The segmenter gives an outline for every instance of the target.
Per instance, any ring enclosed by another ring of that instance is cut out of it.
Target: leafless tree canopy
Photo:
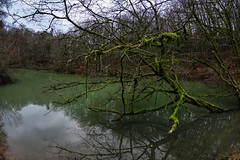
[[[177,116],[178,111],[188,104],[208,109],[212,112],[223,112],[228,110],[204,100],[191,95],[182,87],[181,80],[206,79],[213,82],[219,82],[226,87],[229,94],[240,98],[240,68],[239,31],[240,21],[239,17],[240,5],[238,0],[209,0],[203,1],[195,0],[82,0],[30,0],[22,0],[21,3],[28,7],[20,14],[11,14],[15,21],[19,23],[22,19],[46,25],[46,31],[39,33],[34,33],[26,29],[11,31],[14,35],[14,43],[19,45],[13,54],[17,55],[14,62],[9,58],[8,64],[15,64],[19,61],[23,64],[54,64],[55,70],[66,70],[72,73],[86,73],[86,83],[78,82],[55,84],[50,87],[51,92],[82,84],[86,85],[86,90],[73,97],[64,98],[62,103],[70,103],[89,93],[101,90],[111,84],[119,83],[119,97],[121,97],[122,109],[92,107],[91,110],[98,112],[109,112],[117,114],[121,118],[125,116],[136,115],[148,112],[154,112],[167,107],[172,108],[174,113],[168,118],[174,122],[169,132],[174,132],[179,123]],[[149,106],[139,107],[137,103],[157,93],[161,93],[159,98],[164,95],[168,101],[150,108]],[[88,76],[93,74],[110,75],[116,79],[97,82],[93,82]],[[54,27],[59,24],[71,26],[68,33],[62,34],[54,31]],[[5,52],[10,51],[6,47]],[[32,45],[23,45],[23,43],[30,44]],[[21,38],[26,40],[21,42]],[[100,83],[103,85],[95,85]]]

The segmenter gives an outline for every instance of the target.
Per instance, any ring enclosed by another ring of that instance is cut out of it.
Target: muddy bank
[[[3,125],[4,124],[0,123],[0,160],[7,160],[7,157],[6,159],[5,154],[8,148],[8,145],[6,141],[7,136],[3,129],[2,130]]]

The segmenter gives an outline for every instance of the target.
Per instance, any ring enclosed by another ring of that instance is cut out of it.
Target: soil
[[[0,160],[8,160],[5,156],[5,154],[8,148],[6,140],[7,135],[6,134],[2,129],[2,124],[0,124]]]

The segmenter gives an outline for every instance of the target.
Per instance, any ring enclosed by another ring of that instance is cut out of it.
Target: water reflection
[[[19,115],[19,113],[13,106],[9,105],[7,101],[0,100],[0,135],[0,160],[5,160],[6,158],[6,154],[9,148],[9,146],[7,142],[7,138],[8,136],[5,130],[4,129],[4,125],[6,124],[14,126],[18,127],[17,126],[21,123],[21,119],[22,117],[20,113]]]
[[[12,125],[17,126],[21,123],[22,115],[18,112],[18,108],[16,106],[16,108],[10,104],[6,101],[0,100],[0,116],[4,122],[5,123],[9,124],[7,125]]]
[[[54,159],[54,155],[48,151],[48,146],[56,140],[59,139],[71,142],[75,141],[69,136],[70,128],[78,128],[76,122],[71,120],[62,113],[64,112],[53,109],[51,102],[57,97],[53,95],[47,95],[43,93],[43,87],[48,85],[54,82],[56,77],[62,77],[58,79],[64,81],[71,76],[60,76],[55,74],[44,72],[24,70],[13,70],[13,73],[17,80],[16,83],[3,86],[0,89],[0,109],[1,125],[0,130],[2,133],[0,138],[5,142],[0,144],[0,147],[4,148],[2,155],[7,156],[7,158],[21,160],[33,160],[31,159],[40,160],[44,159],[47,160]],[[4,146],[10,146],[7,148]]]
[[[41,92],[43,87],[52,83],[53,77],[64,79],[73,78],[72,76],[66,77],[59,75],[44,72],[24,71],[19,72],[19,80],[17,84],[12,84],[5,86],[1,86],[0,99],[0,117],[2,118],[0,128],[0,146],[3,146],[3,150],[0,155],[7,155],[9,158],[21,160],[46,160],[57,159],[61,160],[70,159],[145,159],[181,160],[192,159],[199,159],[210,160],[218,158],[220,154],[225,154],[234,150],[240,150],[240,139],[239,130],[240,112],[232,112],[221,114],[209,114],[202,110],[198,110],[193,113],[191,106],[179,110],[178,116],[181,117],[180,121],[180,125],[175,134],[169,136],[167,133],[170,126],[168,118],[173,111],[164,110],[156,113],[151,113],[139,116],[128,117],[124,118],[117,122],[111,122],[111,120],[116,119],[115,115],[107,113],[97,113],[87,110],[89,106],[100,104],[103,98],[107,98],[109,93],[105,89],[105,92],[100,94],[89,94],[87,99],[83,99],[70,105],[63,106],[51,103],[56,97],[52,95],[46,95]],[[107,105],[112,106],[118,106],[118,102],[112,101]],[[229,101],[228,106],[230,104],[236,105],[235,101]],[[77,93],[78,89],[72,89]],[[68,94],[72,94],[71,89]]]
[[[122,122],[118,122],[110,125],[88,126],[83,127],[84,134],[80,134],[76,131],[73,136],[78,138],[78,144],[72,149],[65,146],[57,144],[51,147],[54,148],[63,156],[74,158],[83,159],[146,159],[157,160],[161,159],[166,160],[204,159],[205,160],[219,159],[223,155],[228,153],[231,151],[240,149],[240,137],[239,133],[240,129],[239,124],[239,116],[240,112],[236,112],[234,113],[229,113],[218,115],[210,115],[199,118],[190,123],[186,123],[180,127],[176,133],[170,136],[166,134],[168,129],[168,127],[156,121],[144,122],[138,119],[129,119]]]
[[[4,128],[8,135],[8,143],[12,148],[6,153],[10,159],[27,160],[32,160],[30,159],[39,160],[45,159],[46,160],[55,159],[55,155],[49,152],[48,146],[55,141],[65,141],[70,143],[76,141],[70,135],[73,128],[78,128],[77,123],[73,121],[70,121],[68,117],[64,116],[64,113],[60,111],[55,112],[53,111],[49,113],[45,106],[42,106],[30,104],[30,105],[24,107],[20,112],[23,116],[22,120],[22,124],[17,127],[9,125],[6,125]]]
[[[227,113],[219,115],[213,115],[206,117],[203,119],[199,119],[195,121],[188,124],[179,130],[174,142],[171,146],[171,151],[169,151],[169,155],[173,155],[178,158],[183,159],[186,157],[192,157],[194,160],[197,156],[197,159],[215,159],[219,158],[219,155],[224,155],[228,152],[240,149],[240,137],[239,133],[240,129],[239,124],[239,116],[240,112],[236,112],[234,113]]]

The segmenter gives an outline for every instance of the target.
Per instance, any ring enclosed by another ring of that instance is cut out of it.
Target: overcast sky
[[[17,23],[16,21],[17,17],[15,15],[15,18],[12,17],[14,14],[17,15],[23,16],[32,11],[30,7],[19,1],[18,1],[14,3],[13,3],[11,7],[9,9],[9,16],[5,18],[6,25],[17,27],[18,27],[21,25],[25,26],[26,28],[31,29],[37,32],[38,31],[44,31],[49,28],[48,27],[50,19],[45,18],[40,21],[42,22],[37,22],[29,20],[23,19],[18,19]],[[62,32],[67,32],[69,28],[69,27],[73,27],[66,21],[55,21],[56,24],[54,29],[59,30]],[[50,27],[49,32],[51,29]]]
[[[115,6],[113,2],[110,0],[97,0],[85,1],[83,2],[86,7],[87,5],[88,10],[81,5],[83,5],[80,1],[76,0],[70,0],[66,3],[71,6],[68,11],[69,11],[69,15],[73,21],[77,24],[81,22],[83,22],[91,17],[94,17],[90,14],[92,14],[88,9],[90,9],[89,8],[95,12],[107,17],[111,17],[114,18],[115,14],[112,15],[113,12],[108,12],[114,10]],[[59,0],[60,1],[53,1],[49,0],[45,1],[37,0],[24,0],[29,6],[23,3],[19,0],[15,0],[17,1],[11,5],[13,6],[9,9],[9,13],[12,15],[16,15],[23,16],[28,15],[35,12],[37,7],[40,11],[46,12],[50,12],[49,9],[53,12],[52,13],[58,16],[63,17],[65,16],[65,13],[63,1]],[[36,31],[43,31],[47,29],[51,30],[49,26],[51,20],[52,19],[48,16],[39,15],[34,17],[34,19],[40,21],[35,23],[31,17],[27,19],[21,19],[19,20],[17,16],[14,16],[15,20],[10,16],[8,17],[6,21],[11,25],[17,18],[18,20],[15,24],[16,26],[23,25],[27,28],[30,28]],[[70,27],[74,27],[66,20],[54,20],[54,30],[59,30],[63,32],[67,32],[68,31]],[[163,1],[161,0],[152,0],[156,3],[158,1]],[[121,5],[127,5],[129,6],[128,2]],[[146,5],[150,5],[150,4],[146,2]],[[35,5],[36,8],[35,8],[31,8]]]
[[[45,30],[50,26],[48,26],[52,18],[40,16],[35,16],[36,19],[41,21],[40,22],[35,22],[32,20],[21,19],[16,22],[14,21],[19,18],[16,16],[14,20],[11,16],[10,16],[5,20],[11,25],[14,23],[15,26],[23,25],[27,28],[30,28],[36,31],[41,31]],[[77,0],[70,0],[71,5],[73,5],[73,6],[70,13],[71,19],[78,23],[81,21],[86,21],[89,17],[89,13],[85,8],[81,6],[80,2]],[[12,4],[12,6],[9,10],[10,15],[18,15],[21,16],[27,15],[30,13],[34,13],[36,9],[33,9],[29,6],[23,3],[19,0],[16,1],[16,2]],[[59,16],[64,16],[65,12],[62,12],[59,10],[64,9],[63,3],[54,5],[50,3],[46,5],[47,4],[41,5],[41,1],[37,0],[23,0],[27,3],[36,5],[37,4],[40,9],[43,9],[48,7],[55,8],[53,9],[53,13]],[[104,12],[107,14],[109,13],[104,9],[109,9],[114,7],[113,3],[111,3],[111,0],[91,0],[91,9],[98,11]],[[68,31],[70,27],[74,27],[66,20],[55,20],[54,22],[55,30],[60,30],[64,32]],[[87,0],[86,5],[88,5],[89,4]],[[55,2],[50,0],[49,0],[49,2]],[[50,27],[49,32],[51,29]],[[61,2],[63,1],[58,1]]]

